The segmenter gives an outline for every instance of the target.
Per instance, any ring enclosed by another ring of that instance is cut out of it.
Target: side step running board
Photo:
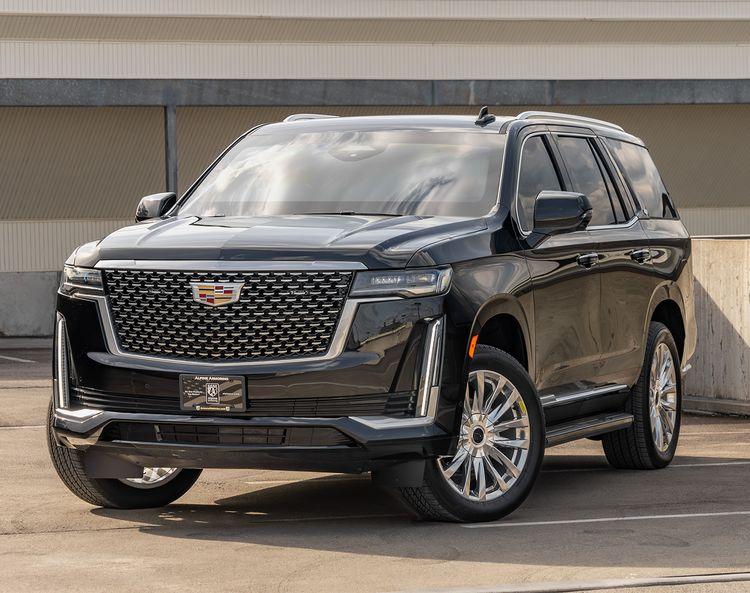
[[[628,427],[632,424],[634,419],[632,414],[620,413],[608,413],[587,417],[548,427],[546,433],[546,446],[549,447],[584,438],[596,436]]]

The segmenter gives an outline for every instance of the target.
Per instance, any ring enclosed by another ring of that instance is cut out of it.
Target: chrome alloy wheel
[[[120,481],[130,486],[141,489],[149,489],[158,487],[163,485],[175,478],[180,472],[179,468],[167,468],[143,467],[143,477],[139,478],[125,478]]]
[[[677,414],[677,387],[675,363],[669,347],[664,343],[659,343],[654,352],[650,369],[649,388],[649,404],[650,420],[652,435],[656,448],[663,453],[667,451],[673,439]]]
[[[524,402],[518,390],[506,377],[493,371],[477,370],[470,373],[465,396],[458,446],[455,455],[438,458],[438,465],[444,478],[454,490],[468,500],[481,502],[496,499],[508,491],[521,476],[527,461],[531,436],[528,413]]]

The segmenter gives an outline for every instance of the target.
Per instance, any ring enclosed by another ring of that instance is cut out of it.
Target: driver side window
[[[559,177],[549,151],[545,138],[539,135],[528,138],[524,143],[521,158],[517,198],[519,221],[522,229],[527,232],[532,230],[535,201],[540,191],[558,191],[562,189]]]

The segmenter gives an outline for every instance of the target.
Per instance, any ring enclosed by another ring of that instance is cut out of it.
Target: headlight
[[[451,267],[440,269],[422,269],[410,270],[357,272],[351,292],[351,296],[392,296],[417,297],[441,294],[449,290],[452,273]]]
[[[65,264],[61,278],[60,291],[66,294],[73,294],[78,292],[85,293],[97,293],[101,294],[103,290],[102,276],[99,270],[78,267]]]

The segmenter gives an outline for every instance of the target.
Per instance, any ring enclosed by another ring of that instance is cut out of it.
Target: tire
[[[185,494],[196,481],[201,473],[201,469],[179,469],[163,479],[163,485],[153,484],[147,487],[132,485],[125,480],[89,478],[84,471],[84,453],[78,450],[65,447],[58,444],[53,432],[52,424],[53,410],[50,403],[47,426],[47,439],[51,460],[58,475],[67,488],[80,499],[92,505],[108,508],[125,509],[154,508],[167,505]]]
[[[606,434],[602,440],[604,452],[609,463],[616,468],[625,469],[659,469],[668,466],[674,457],[678,442],[681,423],[682,383],[680,368],[680,357],[672,335],[666,326],[658,322],[650,322],[644,364],[637,382],[634,386],[623,411],[633,414],[634,422],[629,428]],[[655,382],[652,376],[652,370],[656,356],[669,352],[673,374],[667,382]],[[672,414],[669,408],[674,408],[673,413],[671,436],[660,443],[655,435],[654,427],[667,426]],[[661,384],[667,386],[673,380],[674,385],[670,395],[665,389],[657,399],[651,395],[650,388],[653,383],[657,392]],[[655,410],[651,404],[655,401],[664,401]]]
[[[544,416],[533,382],[524,368],[510,355],[496,348],[479,345],[469,367],[469,381],[466,392],[468,397],[471,388],[475,395],[479,383],[493,388],[503,380],[507,382],[502,392],[494,398],[485,392],[484,411],[473,405],[477,397],[470,397],[470,410],[464,403],[459,431],[459,443],[455,455],[427,460],[423,484],[418,487],[403,487],[399,489],[402,500],[423,520],[458,522],[476,522],[497,520],[511,513],[526,499],[536,480],[544,454],[545,442]],[[512,475],[510,468],[492,450],[501,452],[517,469],[517,476]],[[490,433],[486,427],[492,427],[499,432],[490,443]],[[515,401],[505,413],[500,413],[510,400]],[[499,427],[513,422],[512,429]],[[468,495],[465,476],[469,472]],[[505,484],[508,490],[502,490],[500,481]],[[493,420],[493,413],[501,414]],[[500,480],[495,479],[495,474],[500,474]],[[482,483],[485,487],[482,499]],[[510,442],[512,446],[500,444]]]

